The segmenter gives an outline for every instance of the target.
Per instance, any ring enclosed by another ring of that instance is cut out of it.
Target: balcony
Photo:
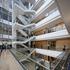
[[[45,17],[45,15],[49,13],[51,11],[56,8],[56,5],[54,1],[50,0],[49,1],[47,0],[47,2],[44,2],[46,3],[42,5],[37,11],[33,19],[34,22],[35,20],[38,21]]]
[[[57,24],[61,22],[62,22],[62,20],[60,14],[58,10],[56,10],[56,11],[52,13],[48,16],[36,24],[35,29],[32,30],[42,29],[46,27],[46,28],[50,28],[55,26]]]
[[[36,40],[34,41],[46,40],[53,40],[58,39],[69,38],[70,36],[65,28],[64,30],[56,31],[57,32],[48,33],[36,36]]]

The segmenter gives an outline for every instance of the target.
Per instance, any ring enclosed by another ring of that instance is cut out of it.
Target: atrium
[[[0,0],[0,70],[70,70],[70,7],[69,9],[70,4],[70,0]]]

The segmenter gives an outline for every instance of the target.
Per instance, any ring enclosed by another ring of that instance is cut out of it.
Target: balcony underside
[[[60,39],[69,38],[70,36],[65,28],[64,30],[56,31],[57,32],[48,33],[36,36],[36,37],[35,41],[48,40],[53,40]]]

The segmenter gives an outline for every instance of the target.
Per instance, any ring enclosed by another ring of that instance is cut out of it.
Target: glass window
[[[46,0],[46,2],[37,10],[36,14],[40,13],[46,6],[47,8],[47,5],[53,0]]]
[[[3,19],[8,20],[8,15],[4,14],[2,14]]]
[[[12,10],[12,0],[9,0],[9,6]]]
[[[9,15],[8,18],[9,18],[8,21],[12,22],[12,15]]]
[[[3,8],[0,7],[0,14],[1,18],[9,21],[12,22],[12,13]]]

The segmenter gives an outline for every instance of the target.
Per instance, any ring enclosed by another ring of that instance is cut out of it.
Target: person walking
[[[0,46],[0,57],[2,53],[4,48],[4,44],[3,44],[1,45]]]
[[[64,45],[63,51],[67,50],[66,49],[66,45]]]
[[[5,51],[6,51],[8,46],[6,42],[5,45]]]
[[[69,61],[67,70],[70,70],[70,63]]]
[[[1,51],[2,53],[1,48],[2,50],[2,45],[0,45],[0,57],[1,55]]]

